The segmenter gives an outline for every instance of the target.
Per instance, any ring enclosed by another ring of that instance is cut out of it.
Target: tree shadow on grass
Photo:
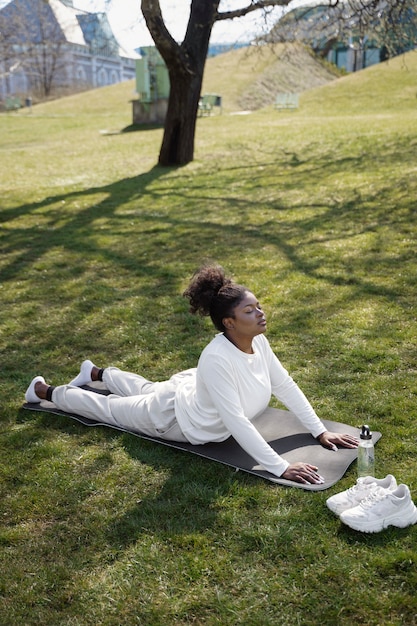
[[[17,432],[2,433],[3,444],[12,451],[23,448],[25,453],[16,476],[10,475],[9,479],[13,484],[13,498],[19,499],[19,489],[25,491],[28,483],[35,481],[40,464],[49,459],[57,467],[56,475],[62,474],[62,480],[58,478],[50,514],[59,518],[61,514],[57,512],[64,506],[66,510],[65,516],[78,518],[83,509],[83,500],[88,501],[94,492],[93,485],[103,471],[107,471],[112,466],[112,450],[123,450],[131,461],[139,463],[138,471],[132,465],[129,472],[138,476],[139,482],[132,488],[137,499],[135,504],[120,514],[115,503],[108,500],[108,510],[113,511],[113,520],[102,529],[107,542],[121,548],[136,542],[142,534],[155,534],[162,537],[206,531],[215,525],[219,509],[214,505],[217,500],[228,496],[238,482],[242,487],[264,482],[259,479],[210,460],[206,460],[182,451],[152,442],[128,433],[121,433],[105,426],[86,427],[69,418],[43,413],[36,413],[36,421],[32,420],[35,413],[22,409],[18,413],[18,422],[27,426]],[[77,470],[76,464],[72,467],[73,478],[66,475],[64,469],[59,469],[59,450],[54,448],[57,433],[75,439],[74,443],[81,449],[85,446],[102,446],[107,452],[107,458],[99,456],[94,463],[86,464],[84,459],[80,460],[82,470]],[[151,493],[147,484],[148,468],[152,468],[154,474],[159,476],[155,493]],[[66,487],[62,490],[61,481]]]
[[[156,166],[147,173],[106,185],[62,193],[47,197],[37,202],[22,205],[16,208],[3,210],[0,215],[0,223],[7,223],[9,227],[8,237],[4,247],[5,252],[20,252],[11,264],[6,265],[0,273],[0,282],[9,281],[26,269],[30,268],[37,256],[53,246],[65,245],[67,249],[78,253],[85,252],[102,252],[98,247],[85,250],[85,245],[89,232],[94,231],[94,222],[100,218],[112,218],[119,206],[147,194],[147,188],[157,179],[167,175],[171,170]],[[30,230],[17,228],[13,231],[12,222],[23,216],[29,217],[35,215],[44,216],[48,211],[48,220],[46,228],[38,229],[36,221]],[[64,205],[69,201],[76,203],[78,199],[88,202],[91,197],[90,203],[85,209],[67,214]],[[94,199],[101,195],[99,202]]]
[[[141,132],[158,129],[164,128],[164,125],[155,123],[156,124],[131,124],[123,128],[120,132],[124,133]]]
[[[168,476],[156,494],[147,496],[116,519],[107,531],[107,539],[118,545],[128,545],[136,542],[143,533],[155,534],[162,537],[177,536],[209,531],[215,526],[219,509],[214,505],[216,501],[230,494],[232,483],[239,482],[246,483],[250,479],[214,462],[191,458],[186,453],[172,449],[163,449],[156,444],[133,438],[128,435],[122,435],[123,446],[129,457],[159,471],[167,472]]]
[[[373,289],[370,283],[353,275],[336,276],[322,268],[319,259],[302,255],[302,247],[316,243],[323,245],[341,237],[352,237],[352,229],[342,227],[343,220],[355,220],[355,236],[376,229],[375,216],[372,224],[367,221],[366,211],[357,209],[374,199],[361,196],[341,204],[316,207],[321,215],[313,217],[309,216],[292,224],[278,214],[288,209],[279,200],[270,205],[270,210],[277,215],[260,223],[252,223],[249,216],[259,213],[258,201],[222,192],[229,183],[245,174],[251,180],[253,188],[267,186],[262,184],[262,176],[255,167],[230,168],[224,171],[217,187],[211,185],[209,195],[206,183],[198,185],[198,176],[185,186],[165,184],[158,189],[153,183],[168,176],[171,170],[157,166],[145,174],[102,186],[54,195],[41,201],[2,211],[0,221],[8,224],[7,238],[3,247],[4,253],[13,254],[11,262],[4,264],[0,272],[0,283],[10,282],[33,267],[34,262],[53,247],[63,246],[67,251],[82,256],[81,262],[74,262],[73,273],[78,274],[89,260],[99,257],[114,264],[115,268],[133,270],[136,275],[147,274],[161,275],[161,267],[155,267],[155,260],[160,259],[158,244],[163,242],[169,257],[210,252],[210,244],[219,242],[232,252],[249,244],[251,248],[271,245],[289,261],[295,270],[337,286],[346,284]],[[100,232],[96,225],[98,221],[112,220],[112,230],[104,231],[114,240],[121,236],[132,216],[141,222],[136,226],[138,237],[154,238],[153,251],[147,246],[147,260],[139,251],[100,245],[93,235]],[[167,204],[171,195],[184,204],[180,215],[168,210],[159,216],[138,206],[137,212],[129,211],[129,215],[116,215],[117,210],[124,205],[145,198],[158,204],[165,196]],[[301,176],[292,171],[289,178],[287,174],[277,175],[274,186],[281,187],[280,178],[291,180],[288,191],[295,188],[322,167],[320,163],[311,163]],[[219,222],[207,210],[207,204],[226,203],[235,211],[236,218],[232,224]],[[13,230],[13,221],[23,216],[34,216],[35,221],[30,229],[17,227]],[[65,203],[88,202],[90,197],[90,204],[87,208],[66,213]],[[319,240],[312,239],[312,234],[323,225],[329,234]],[[376,291],[382,295],[393,296],[396,292],[379,286]],[[381,216],[387,225],[393,224],[393,215],[382,212]],[[43,227],[36,222],[36,216],[48,219]],[[298,231],[300,239],[300,246],[291,239]],[[336,166],[343,169],[346,160],[341,158]],[[304,204],[294,209],[301,212],[307,208]],[[270,167],[272,163],[264,163],[261,167]],[[309,204],[308,209],[314,210],[314,205]]]
[[[396,229],[406,237],[413,210],[407,195],[402,206],[389,207],[390,185],[386,185],[386,203],[378,188],[347,195],[332,201],[287,204],[285,194],[309,184],[319,172],[325,171],[323,181],[341,171],[356,172],[367,166],[365,157],[323,155],[319,158],[294,159],[294,154],[280,154],[274,158],[265,154],[265,159],[250,165],[203,169],[192,174],[156,166],[146,173],[105,185],[70,191],[2,211],[0,220],[8,227],[2,245],[4,260],[0,270],[0,284],[18,289],[10,300],[22,303],[13,334],[6,340],[5,367],[10,372],[20,372],[22,364],[14,343],[28,342],[38,355],[49,353],[52,346],[74,347],[71,337],[76,333],[79,351],[93,344],[95,350],[115,351],[108,339],[86,322],[95,310],[119,309],[124,323],[133,324],[130,309],[134,301],[135,319],[143,323],[153,317],[153,327],[164,323],[159,311],[166,311],[166,297],[178,303],[170,317],[170,332],[181,332],[184,340],[177,349],[187,359],[191,350],[197,356],[195,334],[198,330],[196,321],[186,318],[187,305],[180,295],[184,280],[205,258],[226,261],[238,272],[242,258],[264,256],[267,260],[266,271],[274,271],[279,279],[282,264],[291,272],[328,289],[339,288],[338,296],[327,303],[309,297],[299,301],[298,312],[290,311],[303,323],[329,314],[349,302],[371,297],[401,302],[402,286],[395,281],[375,280],[374,268],[386,269],[388,273],[403,270],[410,257],[410,251],[400,249],[395,258],[384,253],[383,240],[378,241],[379,230]],[[338,243],[370,234],[375,234],[375,248],[356,252],[346,260],[338,254]],[[402,147],[379,156],[384,162],[401,160],[404,156]],[[248,193],[233,192],[236,181],[246,181]],[[48,332],[44,337],[40,330],[40,318],[48,321]],[[260,190],[269,199],[258,201],[256,190]],[[227,207],[227,216],[224,220],[222,207]],[[412,278],[404,272],[404,282]]]
[[[284,194],[305,187],[319,174],[324,184],[338,172],[357,173],[365,168],[370,155],[327,154],[300,160],[295,153],[284,153],[271,159],[251,164],[204,171],[196,175],[170,178],[170,174],[178,168],[153,167],[149,172],[105,185],[62,193],[0,212],[0,223],[7,223],[8,228],[3,253],[14,253],[11,262],[4,264],[0,272],[0,283],[8,282],[32,267],[35,260],[52,247],[60,246],[87,259],[99,256],[122,269],[132,270],[134,259],[140,258],[144,273],[155,271],[154,263],[161,258],[158,248],[159,242],[179,256],[200,250],[206,251],[210,243],[219,242],[230,249],[271,245],[285,257],[296,270],[334,285],[360,283],[351,273],[346,277],[320,270],[320,259],[302,255],[302,246],[323,245],[340,239],[367,233],[383,226],[392,227],[401,213],[386,205],[379,189],[379,208],[373,191],[355,193],[353,198],[329,200],[327,205],[293,205],[293,212],[316,211],[315,215],[296,219],[283,217],[288,209]],[[99,221],[111,220],[111,230],[105,231],[114,240],[124,235],[124,230],[132,218],[139,220],[132,227],[139,237],[154,238],[153,250],[147,247],[147,260],[135,250],[118,249],[116,253],[112,246],[100,245],[92,235],[100,232]],[[381,164],[407,159],[406,146],[395,146],[376,156]],[[269,218],[253,220],[265,207],[256,198],[256,189],[269,190],[272,199],[268,200]],[[217,220],[215,204],[228,206],[235,214],[234,222]],[[230,191],[237,180],[247,180],[249,194],[238,195]],[[29,226],[13,228],[13,222],[23,216],[33,219]],[[137,210],[130,208],[127,215],[118,213],[118,209],[133,202],[138,202]],[[402,224],[410,219],[403,211]],[[325,232],[318,238],[313,235],[321,229]],[[299,244],[294,242],[294,234],[299,234]],[[158,215],[162,200],[165,210]],[[156,206],[155,212],[149,209],[154,201]],[[170,211],[171,197],[176,202]],[[273,168],[274,176],[266,175]],[[389,204],[389,184],[386,190]],[[83,265],[73,268],[76,273]]]
[[[290,216],[284,194],[307,184],[324,166],[329,176],[344,169],[359,170],[367,162],[348,158],[297,161],[290,156],[247,166],[204,172],[204,176],[183,174],[179,181],[170,180],[170,170],[155,168],[143,175],[92,188],[60,194],[1,212],[0,217],[8,226],[2,252],[9,254],[0,271],[4,295],[8,284],[12,286],[8,301],[3,300],[3,314],[8,314],[8,303],[21,297],[21,310],[3,342],[4,384],[21,394],[20,377],[29,378],[29,371],[39,363],[48,364],[52,371],[72,353],[75,335],[79,335],[76,351],[101,350],[110,356],[126,349],[117,338],[110,344],[100,322],[135,324],[129,308],[118,308],[134,299],[138,319],[144,322],[157,315],[166,316],[166,298],[178,299],[185,270],[190,272],[207,253],[239,268],[246,257],[254,280],[257,272],[272,271],[267,282],[274,298],[279,297],[280,263],[284,260],[292,272],[339,293],[324,303],[308,294],[296,302],[290,298],[288,317],[295,316],[293,332],[311,323],[311,332],[319,331],[322,317],[366,297],[395,301],[402,296],[402,286],[393,280],[389,283],[374,279],[376,266],[393,273],[411,259],[405,247],[394,258],[385,253],[383,237],[375,247],[345,260],[337,254],[337,245],[330,259],[324,260],[325,246],[385,229],[405,231],[412,218],[413,204],[407,197],[401,206],[390,205],[390,185],[387,181],[385,197],[371,189],[324,203],[292,203]],[[25,411],[18,417],[27,421],[23,428],[1,434],[9,456],[13,448],[15,461],[6,467],[11,476],[10,490],[25,528],[16,528],[32,552],[48,583],[44,596],[82,571],[98,570],[136,542],[155,536],[168,544],[170,538],[209,532],[222,524],[218,512],[222,498],[230,496],[236,483],[253,488],[258,480],[208,462],[128,435],[102,431],[94,433],[48,416],[31,424]],[[118,476],[113,491],[115,501],[103,503],[106,514],[94,507],[94,479],[112,465],[112,441],[126,450],[128,457],[148,472],[157,487],[128,500],[126,508],[117,507]],[[166,331],[182,339],[174,349],[186,359],[204,338],[196,324],[185,327],[186,304],[178,304]],[[61,467],[60,435],[94,451],[101,443],[106,450],[91,463],[91,475],[76,472],[77,459],[69,455]],[[341,535],[348,542],[380,546],[388,545],[398,531],[387,530],[375,536],[358,537],[342,528]],[[163,354],[164,344],[156,344],[158,332],[144,335],[143,343],[155,351],[155,361]],[[53,460],[50,481],[36,473],[49,454]],[[249,180],[247,197],[233,191],[236,180]],[[65,257],[47,265],[43,258],[64,248]],[[109,281],[106,270],[120,277],[116,290]],[[269,200],[258,200],[255,190],[270,191]],[[260,167],[277,169],[273,177],[266,178]],[[386,150],[383,160],[405,158]],[[233,209],[233,215],[222,219],[222,207]],[[73,279],[81,281],[80,290],[73,296]],[[105,319],[106,310],[116,308],[115,318]],[[83,206],[66,212],[62,203]],[[8,414],[16,415],[16,394]],[[376,316],[372,323],[376,333],[381,319]],[[94,279],[88,273],[89,266],[97,267]],[[53,306],[60,311],[53,320],[50,315]],[[48,333],[42,334],[42,324],[49,324]],[[266,265],[255,265],[258,254]],[[22,215],[33,220],[19,224]],[[126,212],[118,211],[122,205],[129,205]],[[134,354],[136,346],[125,347]],[[151,319],[150,325],[158,326],[159,322]]]
[[[137,499],[133,504],[121,513],[110,497],[105,509],[111,513],[105,527],[98,532],[105,537],[105,543],[110,544],[119,551],[135,543],[144,535],[156,535],[162,540],[211,531],[218,523],[219,504],[238,490],[240,503],[246,488],[253,509],[253,491],[266,485],[266,489],[291,490],[295,488],[272,485],[261,479],[233,469],[209,459],[203,459],[182,451],[152,442],[128,433],[121,433],[105,426],[85,427],[70,419],[39,413],[36,424],[30,425],[31,412],[22,409],[19,413],[19,423],[27,422],[29,429],[9,434],[8,448],[13,449],[23,445],[28,453],[28,467],[20,466],[19,475],[13,483],[14,496],[18,497],[19,488],[25,489],[25,471],[33,473],[31,448],[41,461],[56,453],[50,445],[55,439],[54,432],[76,438],[77,447],[90,446],[103,446],[104,452],[87,467],[83,464],[81,473],[73,466],[74,479],[67,480],[66,494],[55,491],[54,501],[60,509],[68,501],[65,517],[79,518],[77,510],[83,511],[83,502],[90,499],[93,485],[102,472],[112,468],[112,450],[122,449],[132,461],[139,463],[142,469],[138,471],[131,467],[130,472],[138,475],[139,481],[133,488],[131,500]],[[366,535],[355,532],[341,525],[337,533],[347,544],[358,543],[377,546],[391,544],[397,537],[398,529],[389,529],[379,534]],[[146,475],[151,467],[153,474],[160,476],[157,488],[153,494],[146,485]],[[305,498],[306,503],[316,495],[296,489],[296,498]],[[407,534],[411,529],[405,529],[399,532]],[[262,502],[258,502],[255,507],[262,507]],[[84,542],[88,548],[88,537]]]
[[[340,154],[298,159],[289,153],[270,156],[250,165],[202,169],[192,173],[155,166],[146,173],[105,185],[70,191],[2,211],[0,219],[6,226],[2,247],[4,258],[0,271],[0,282],[4,296],[11,285],[11,303],[21,302],[20,312],[5,345],[5,368],[11,372],[19,372],[22,364],[14,343],[27,342],[37,354],[50,352],[52,346],[74,347],[72,337],[76,334],[79,351],[93,344],[95,351],[114,352],[114,344],[88,321],[96,310],[109,312],[109,324],[117,324],[112,308],[126,324],[152,322],[153,330],[159,326],[158,339],[163,342],[163,332],[182,333],[182,341],[177,350],[187,359],[191,351],[197,357],[195,333],[200,332],[200,347],[208,335],[198,330],[198,324],[186,314],[187,305],[180,295],[184,281],[205,257],[231,265],[234,274],[248,258],[265,258],[264,272],[274,272],[273,285],[285,271],[329,290],[336,290],[338,295],[323,302],[306,294],[298,303],[298,311],[291,310],[287,318],[305,324],[363,298],[378,298],[400,303],[404,285],[412,280],[404,269],[411,260],[411,249],[398,250],[395,256],[385,252],[382,231],[395,230],[407,240],[407,229],[412,222],[413,205],[405,194],[402,204],[390,207],[390,186],[342,195],[333,200],[286,203],[286,195],[306,186],[320,173],[324,183],[340,172],[356,173],[366,167],[367,158]],[[343,242],[356,241],[369,235],[374,239],[373,247],[343,255]],[[403,160],[405,147],[400,146],[377,156],[384,162]],[[381,280],[375,269],[382,275],[403,271],[403,282]],[[161,310],[166,317],[166,298],[175,304],[165,327]],[[248,193],[234,192],[236,181],[245,181]],[[48,333],[43,336],[37,319],[48,321]],[[257,189],[268,199],[258,200]],[[4,311],[9,309],[5,298]]]

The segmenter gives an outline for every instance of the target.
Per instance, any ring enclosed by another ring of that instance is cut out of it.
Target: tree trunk
[[[194,142],[199,100],[210,37],[220,0],[191,0],[190,16],[184,41],[179,46],[173,39],[164,24],[158,0],[141,0],[142,11],[148,27],[156,46],[164,60],[169,72],[170,82],[170,92],[164,130],[164,135],[159,157],[159,164],[165,166],[184,165],[192,161],[194,156]]]
[[[170,72],[170,94],[164,128],[164,134],[159,156],[159,164],[164,166],[177,165],[184,165],[192,161],[194,156],[194,143],[199,100],[202,82],[202,75],[183,75],[177,72]]]

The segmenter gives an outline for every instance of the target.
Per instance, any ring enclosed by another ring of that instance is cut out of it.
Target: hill
[[[335,68],[321,61],[305,47],[299,44],[278,44],[271,46],[253,46],[231,51],[207,60],[203,88],[203,93],[217,93],[223,96],[223,106],[226,111],[237,110],[254,110],[262,108],[273,103],[278,92],[300,92],[329,83],[340,76],[340,72]]]
[[[350,113],[356,111],[362,112],[366,109],[410,106],[410,98],[415,103],[416,96],[417,52],[413,51],[353,74],[341,76],[337,69],[321,61],[300,44],[277,44],[273,46],[255,46],[237,49],[207,59],[202,93],[219,93],[222,97],[223,112],[228,113],[247,110],[255,111],[272,105],[278,92],[301,92],[302,112],[318,114],[341,114],[348,109]],[[135,84],[132,80],[62,98],[37,105],[33,110],[34,114],[72,114],[76,110],[91,116],[107,117],[106,128],[115,128],[122,112],[125,127],[131,124],[131,106],[129,102],[136,97]]]
[[[411,51],[386,61],[355,73],[340,78],[317,89],[312,89],[303,95],[302,103],[310,113],[318,111],[322,114],[364,114],[371,111],[378,111],[389,112],[393,114],[401,110],[415,110],[417,91],[416,83],[417,69],[417,51]]]

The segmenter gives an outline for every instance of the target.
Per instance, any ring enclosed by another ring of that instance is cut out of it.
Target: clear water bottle
[[[374,445],[372,439],[372,433],[368,425],[363,425],[360,434],[360,440],[358,448],[358,458],[357,463],[358,477],[370,476],[374,476],[375,470],[375,464]]]

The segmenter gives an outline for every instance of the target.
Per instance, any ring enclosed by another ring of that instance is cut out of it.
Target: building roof
[[[49,0],[44,6],[41,0],[43,18],[47,20],[51,31],[50,36],[54,39],[63,37],[70,44],[83,46],[93,50],[98,54],[102,53],[106,50],[106,55],[127,57],[133,59],[140,57],[135,51],[129,51],[121,47],[112,30],[106,13],[102,12],[98,13],[89,12],[74,7],[72,0]],[[25,18],[25,22],[30,25],[31,33],[35,32],[35,25],[40,14],[39,4],[40,0],[12,0],[4,7],[0,8],[0,11],[10,15],[23,14]],[[55,23],[59,29],[60,33],[51,25]],[[53,15],[52,19],[46,17],[48,12]]]
[[[66,39],[69,43],[87,46],[84,35],[77,17],[80,13],[80,11],[71,6],[69,6],[60,0],[49,0],[50,6],[64,34]]]

